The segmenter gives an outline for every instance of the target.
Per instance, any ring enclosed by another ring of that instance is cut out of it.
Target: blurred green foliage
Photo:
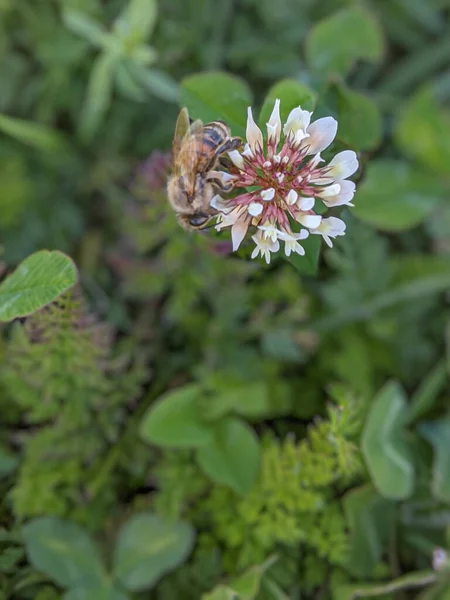
[[[450,592],[449,329],[450,247],[450,2],[444,0],[114,0],[0,0],[0,200],[1,274],[11,273],[30,254],[43,249],[63,251],[73,258],[79,272],[78,286],[35,314],[3,326],[0,342],[0,598],[7,600],[113,600],[134,599],[347,600],[374,597],[447,600]],[[336,149],[355,148],[361,163],[353,209],[341,211],[348,230],[332,250],[310,252],[311,262],[277,260],[269,267],[249,259],[246,247],[233,255],[226,234],[191,235],[180,229],[166,203],[165,181],[170,165],[169,150],[179,103],[187,104],[194,117],[225,117],[238,135],[245,129],[246,105],[251,102],[263,125],[277,96],[286,112],[299,103],[319,117],[332,114],[340,121]],[[59,285],[28,310],[20,306],[11,318],[42,307],[75,281]]]

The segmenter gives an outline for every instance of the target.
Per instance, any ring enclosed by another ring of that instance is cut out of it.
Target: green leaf
[[[88,41],[93,45],[99,47],[105,47],[108,41],[109,35],[103,30],[102,26],[89,16],[81,12],[71,9],[65,9],[62,14],[63,21],[66,27],[74,33],[82,37]]]
[[[434,458],[432,474],[432,482],[431,486],[434,497],[439,500],[445,502],[450,502],[450,418],[437,421],[422,423],[418,426],[419,433],[433,446],[434,452]]]
[[[322,73],[337,73],[345,76],[351,69],[356,61],[361,59],[374,63],[380,61],[383,55],[384,47],[384,40],[382,30],[371,12],[360,6],[353,6],[339,11],[315,25],[311,30],[306,40],[306,56],[309,66],[313,69]]]
[[[352,574],[358,577],[365,577],[373,574],[373,569],[380,560],[385,550],[391,527],[395,518],[395,506],[393,502],[379,496],[372,487],[367,485],[359,488],[354,488],[345,494],[343,501],[343,506],[350,532],[350,548],[346,567]]]
[[[100,126],[109,107],[111,101],[113,80],[119,58],[119,56],[116,51],[107,52],[105,51],[97,57],[93,64],[89,79],[88,88],[84,105],[80,116],[79,131],[82,140],[89,143]]]
[[[148,513],[134,516],[124,525],[119,534],[114,555],[114,574],[127,589],[135,591],[151,587],[164,575],[183,562],[190,553],[194,540],[194,531],[189,523],[181,522],[173,522],[153,514]]]
[[[18,141],[41,151],[55,154],[68,151],[68,145],[67,141],[61,133],[46,126],[39,123],[19,119],[0,114],[0,131],[10,136]]]
[[[286,79],[280,81],[271,87],[265,98],[260,114],[259,121],[260,128],[264,131],[265,126],[269,119],[276,99],[280,99],[280,112],[282,123],[285,123],[291,110],[299,106],[305,110],[313,111],[315,107],[317,98],[315,93],[307,86],[295,80],[290,79]]]
[[[217,419],[232,412],[248,418],[262,418],[268,414],[270,407],[269,391],[266,382],[262,381],[236,384],[229,380],[228,385],[212,391],[205,398],[202,415],[205,419],[212,420]],[[223,383],[217,378],[217,384]]]
[[[74,587],[78,585],[99,585],[106,576],[102,562],[97,548],[87,533],[76,524],[56,518],[42,517],[31,521],[22,528],[22,533],[26,548],[28,558],[35,568],[49,576],[52,580],[64,587]]]
[[[260,565],[256,565],[248,569],[241,575],[233,580],[234,581],[229,585],[238,596],[240,600],[255,600],[260,590],[262,579],[265,573],[277,560],[275,556],[273,556],[268,558],[265,562]]]
[[[450,113],[443,110],[439,105],[431,87],[426,87],[419,90],[399,111],[399,117],[395,131],[395,138],[398,146],[405,154],[419,161],[436,172],[447,176],[450,162]]]
[[[362,436],[362,451],[368,468],[375,486],[384,497],[394,499],[402,499],[407,498],[412,494],[414,486],[414,465],[411,450],[406,442],[403,430],[407,408],[407,399],[404,391],[398,382],[392,381],[387,384],[377,393],[368,416]]]
[[[252,101],[251,91],[245,81],[235,76],[222,72],[207,72],[186,77],[181,81],[180,98],[180,103],[188,108],[191,118],[203,120],[205,123],[214,120],[223,120],[230,126],[234,135],[244,136],[246,127],[247,107],[251,105]]]
[[[172,102],[178,102],[179,96],[179,87],[175,80],[170,77],[167,73],[157,69],[149,69],[140,65],[132,64],[130,67],[130,72],[138,83],[146,90],[160,99]]]
[[[31,255],[24,260],[11,275],[6,278],[0,285],[0,321],[10,321],[16,318],[25,316],[35,312],[53,301],[76,283],[77,279],[76,267],[71,259],[59,251],[52,251],[42,250]]]
[[[272,579],[265,578],[262,583],[263,598],[266,600],[290,600],[288,595],[284,592],[277,582]]]
[[[115,72],[115,81],[117,88],[123,95],[125,97],[135,102],[143,103],[148,100],[148,95],[141,85],[134,77],[131,72],[130,65],[131,67],[130,61],[122,60],[117,66]]]
[[[342,84],[336,87],[339,126],[338,135],[338,139],[358,150],[368,150],[378,145],[381,139],[382,127],[381,114],[375,102],[362,93],[351,90]]]
[[[143,41],[148,40],[154,29],[156,22],[158,6],[156,0],[130,0],[116,22],[116,29],[121,36],[134,42]]]
[[[374,161],[368,165],[366,176],[362,184],[358,187],[354,201],[355,205],[353,212],[362,220],[384,231],[400,231],[409,229],[422,223],[443,198],[443,190],[435,177],[401,161],[380,159]]]
[[[208,593],[202,595],[201,600],[238,600],[238,596],[232,589],[227,586],[223,585],[218,585],[215,589]]]
[[[19,463],[18,457],[14,455],[2,445],[0,445],[0,480],[10,474],[15,470]]]
[[[129,596],[118,589],[108,582],[105,582],[105,584],[96,586],[81,586],[71,589],[63,596],[63,600],[129,600]]]
[[[213,442],[214,436],[212,427],[202,420],[199,414],[198,401],[201,395],[201,388],[197,385],[188,385],[167,393],[158,399],[143,418],[140,429],[141,436],[145,441],[165,447],[194,447],[207,446]]]
[[[197,459],[200,466],[207,475],[215,482],[229,486],[240,494],[245,494],[251,489],[257,478],[259,467],[260,451],[258,439],[253,430],[241,420],[234,418],[227,418],[215,425],[215,438],[211,445],[200,447],[197,452]]]
[[[314,276],[318,273],[320,250],[321,252],[321,236],[317,235],[310,235],[307,239],[300,242],[305,250],[305,255],[301,256],[296,253],[293,253],[288,257],[281,255],[283,259],[291,263],[300,274],[310,276]]]
[[[431,410],[431,409],[437,401],[438,397],[448,380],[448,367],[445,359],[437,363],[428,375],[424,379],[412,397],[408,408],[408,412],[406,416],[406,420],[408,424],[418,419]]]

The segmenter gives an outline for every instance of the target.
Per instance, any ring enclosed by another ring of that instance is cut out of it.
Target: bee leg
[[[228,152],[234,150],[238,148],[242,145],[242,141],[241,138],[236,137],[234,138],[230,138],[225,141],[222,145],[218,147],[215,153],[215,156],[218,157],[226,152]]]
[[[242,145],[242,141],[241,138],[234,137],[236,138],[229,138],[222,144],[217,148],[209,164],[206,166],[205,171],[207,171],[213,168],[217,160],[220,160],[221,156],[226,152],[236,149]]]
[[[232,190],[234,185],[234,177],[226,172],[220,171],[211,170],[207,176],[207,181],[215,187],[221,192],[228,192]]]

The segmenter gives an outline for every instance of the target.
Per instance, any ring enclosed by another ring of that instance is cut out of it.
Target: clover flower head
[[[211,204],[219,213],[216,225],[217,231],[230,226],[234,250],[238,250],[250,227],[257,229],[252,238],[255,244],[251,258],[261,255],[269,264],[272,253],[278,252],[282,241],[287,257],[293,252],[303,256],[306,252],[300,242],[311,234],[321,235],[329,247],[333,246],[332,239],[345,234],[345,222],[335,217],[323,218],[313,210],[318,200],[328,208],[345,205],[353,206],[352,201],[355,191],[355,184],[347,179],[358,169],[358,162],[355,152],[348,150],[339,153],[326,165],[320,154],[333,142],[337,132],[337,121],[332,117],[325,117],[311,122],[312,113],[299,107],[292,109],[283,127],[280,116],[280,101],[276,100],[267,125],[267,138],[265,143],[262,132],[255,122],[250,106],[248,110],[245,146],[242,151],[234,150],[228,154],[234,166],[230,169],[235,189],[245,188],[242,193],[231,199],[224,199],[217,195],[212,199]],[[297,222],[301,227],[295,233],[290,224]]]

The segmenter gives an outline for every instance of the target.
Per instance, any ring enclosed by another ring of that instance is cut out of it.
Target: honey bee
[[[190,123],[188,110],[184,107],[180,112],[177,120],[172,150],[173,169],[168,181],[168,198],[180,225],[187,230],[198,230],[204,228],[218,212],[210,205],[210,201],[217,192],[229,192],[232,188],[234,183],[225,180],[223,172],[216,170],[220,157],[226,152],[236,149],[242,144],[241,138],[231,136],[230,128],[223,121],[213,121],[205,125],[199,120]]]

